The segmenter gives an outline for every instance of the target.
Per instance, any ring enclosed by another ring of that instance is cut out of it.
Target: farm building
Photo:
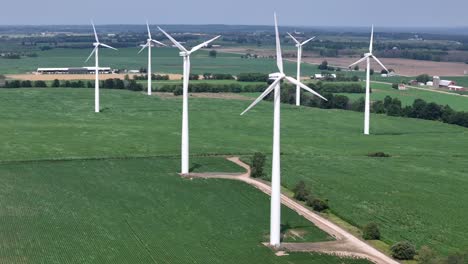
[[[456,82],[449,80],[440,80],[439,87],[447,87],[451,86],[456,85]]]
[[[465,88],[460,86],[453,85],[449,85],[448,88],[449,90],[454,91],[465,91]]]
[[[79,67],[75,68],[38,68],[36,72],[36,73],[41,74],[90,74],[95,73],[95,67]],[[113,70],[109,67],[100,67],[99,70],[100,73],[107,74],[113,73]]]
[[[336,79],[336,74],[315,74],[310,78],[317,80],[332,79]]]
[[[398,90],[407,90],[407,88],[405,84],[399,84],[398,86]]]

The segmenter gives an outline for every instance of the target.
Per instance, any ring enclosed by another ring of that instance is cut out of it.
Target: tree
[[[370,75],[374,75],[374,71],[375,73],[374,69],[371,68],[370,71]]]
[[[294,194],[294,198],[300,201],[306,201],[309,196],[310,196],[311,192],[309,188],[306,185],[304,181],[300,181],[293,189]]]
[[[217,51],[216,50],[212,50],[209,52],[209,56],[215,58],[217,57]]]
[[[389,72],[387,70],[383,69],[381,70],[381,74],[388,74]]]
[[[56,87],[60,87],[60,81],[57,79],[55,79],[52,83],[51,87],[58,88]]]
[[[426,83],[430,81],[431,79],[431,77],[427,74],[422,74],[416,77],[416,81],[420,83]]]
[[[393,245],[390,250],[391,250],[391,254],[395,259],[402,260],[412,260],[416,254],[416,250],[414,245],[407,241],[402,241]]]
[[[311,207],[312,207],[312,209],[318,212],[321,212],[329,208],[328,202],[325,200],[320,199],[318,198],[314,198],[309,196],[308,201],[307,199],[306,204]]]
[[[392,86],[393,89],[398,89],[399,88],[399,84],[395,83],[393,83]]]
[[[265,176],[264,170],[264,166],[266,158],[266,157],[263,153],[257,152],[253,154],[252,160],[251,177],[256,178],[261,178]]]
[[[357,64],[354,68],[354,71],[359,71],[359,69],[360,69],[358,65]]]
[[[380,233],[380,231],[377,224],[375,223],[370,223],[366,225],[365,225],[363,229],[363,238],[366,240],[379,240],[381,236]]]
[[[34,87],[41,88],[46,88],[47,86],[46,82],[41,80],[36,81],[34,83]]]
[[[325,59],[318,67],[318,69],[323,70],[328,70],[328,63]]]

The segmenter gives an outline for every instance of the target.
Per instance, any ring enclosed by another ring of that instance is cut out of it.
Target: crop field
[[[468,98],[460,96],[440,93],[409,88],[408,90],[401,91],[394,89],[388,84],[376,83],[372,83],[371,86],[372,91],[371,98],[372,101],[383,100],[386,96],[395,97],[401,100],[403,106],[412,105],[415,99],[422,99],[428,102],[435,102],[441,105],[448,105],[455,110],[462,111],[468,111]],[[356,100],[365,96],[364,94],[339,93],[348,97],[352,101]]]
[[[47,201],[55,200],[54,210],[68,211],[72,207],[78,206],[77,212],[70,212],[71,229],[83,217],[89,221],[97,219],[95,208],[104,216],[116,222],[114,209],[122,216],[128,216],[129,222],[150,250],[156,250],[151,245],[161,231],[157,221],[151,222],[132,218],[146,210],[151,214],[148,219],[160,219],[163,215],[155,209],[180,193],[181,201],[169,201],[185,209],[181,212],[202,217],[199,212],[223,212],[227,215],[216,214],[201,218],[206,226],[191,228],[180,223],[194,221],[192,217],[176,221],[178,214],[164,209],[175,226],[167,228],[176,232],[163,246],[181,240],[180,228],[194,236],[209,234],[218,226],[237,228],[235,222],[247,225],[224,234],[251,232],[241,239],[251,240],[246,248],[265,259],[271,259],[268,250],[256,248],[268,225],[268,199],[243,185],[223,182],[182,182],[177,176],[179,161],[181,100],[146,96],[138,92],[102,90],[103,113],[93,114],[93,89],[3,89],[0,93],[3,102],[0,108],[0,139],[2,176],[7,183],[1,192],[4,209],[22,220],[5,219],[2,229],[15,223],[20,231],[24,221],[35,221],[27,213],[43,213],[54,225],[58,219],[49,216],[55,211],[47,208]],[[282,105],[282,172],[284,186],[291,188],[300,180],[305,180],[317,195],[329,199],[332,211],[357,227],[372,222],[380,224],[384,242],[392,243],[402,240],[410,240],[418,246],[427,245],[444,254],[468,248],[466,219],[468,208],[466,152],[468,129],[438,122],[373,115],[371,121],[371,136],[362,136],[362,113],[337,110],[328,110]],[[236,154],[246,156],[257,151],[271,154],[272,104],[264,101],[245,116],[239,115],[249,102],[238,100],[225,100],[205,98],[190,98],[190,112],[191,154]],[[53,167],[46,163],[10,163],[15,161],[52,159],[115,158],[128,158],[133,157],[153,157],[152,159],[55,163]],[[77,226],[74,234],[94,234],[119,241],[118,236],[131,236],[128,230],[117,234],[107,233],[109,229],[97,227],[91,231],[82,226]],[[191,165],[199,170],[236,170],[229,165],[215,161],[205,164],[206,159],[194,158]],[[22,233],[11,232],[1,237],[20,237],[17,246],[22,248],[35,247],[42,251],[40,239],[21,245],[21,237],[33,231],[26,230]],[[216,251],[209,255],[222,257],[227,249],[234,255],[244,243],[233,243],[238,238],[230,238],[222,251]],[[195,250],[187,253],[185,260],[205,254],[203,245],[189,238],[185,247],[194,246]],[[380,151],[390,154],[391,158],[370,158],[367,154]],[[76,236],[70,241],[81,239],[83,247],[91,247],[100,241],[85,243],[84,237]],[[83,192],[96,192],[87,195],[73,193],[66,197],[66,191],[77,189]],[[25,183],[29,195],[19,195],[16,191]],[[23,211],[14,211],[22,200],[26,199]],[[83,206],[76,200],[60,200],[62,196],[71,199],[85,199]],[[161,183],[175,188],[164,186],[159,194],[158,180],[161,176]],[[40,188],[32,192],[33,182],[41,182]],[[56,227],[56,232],[66,232],[67,226]],[[243,213],[241,219],[228,209]],[[282,220],[284,225],[290,216],[287,212]],[[205,186],[210,194],[206,197],[202,196]],[[218,210],[207,199],[216,200]],[[327,239],[319,231],[315,238]],[[238,202],[228,201],[231,194]],[[172,156],[174,161],[160,160]],[[100,205],[90,200],[94,198],[98,198]],[[296,223],[301,224],[300,218],[292,219]],[[120,250],[116,248],[112,253],[119,254]],[[196,196],[188,196],[191,189]],[[182,250],[177,244],[173,250]],[[298,254],[290,258],[302,258]],[[79,210],[87,211],[83,216]],[[154,175],[154,183],[149,177]]]
[[[0,68],[0,74],[18,74],[35,71],[38,67],[71,67],[94,66],[94,58],[85,63],[85,61],[92,49],[92,45],[89,49],[56,49],[45,51],[37,51],[38,57],[32,58],[26,57],[19,59],[1,59]],[[259,59],[241,59],[240,55],[235,54],[219,53],[216,58],[209,57],[207,49],[194,53],[191,57],[192,73],[199,74],[208,73],[226,73],[235,74],[249,72],[256,72],[269,73],[277,71],[276,65],[272,59],[263,58]],[[117,51],[102,49],[100,51],[100,67],[108,66],[117,69],[121,69],[138,70],[142,67],[147,68],[148,55],[145,51],[138,55],[139,48],[124,48]],[[153,71],[157,72],[182,74],[182,59],[179,55],[178,49],[172,48],[153,48]],[[296,64],[292,62],[285,62],[285,71],[292,75],[295,74]],[[304,72],[319,72],[316,66],[312,65],[304,65]]]
[[[177,175],[180,163],[178,156],[177,132],[178,100],[161,100],[123,91],[104,91],[103,96],[111,106],[98,116],[89,113],[86,102],[90,89],[66,90],[59,89],[25,90],[1,90],[0,94],[5,101],[1,108],[2,129],[9,128],[2,133],[2,155],[0,159],[0,178],[3,183],[0,189],[0,263],[269,263],[366,264],[365,260],[353,260],[315,254],[300,253],[278,258],[260,243],[268,240],[269,224],[269,198],[254,188],[239,182],[218,180],[184,180]],[[284,206],[283,215],[284,232],[299,230],[300,236],[289,236],[285,241],[308,242],[333,240],[329,236]],[[191,159],[192,170],[196,172],[238,172],[242,169],[220,157],[197,157]],[[17,116],[21,122],[14,122]]]

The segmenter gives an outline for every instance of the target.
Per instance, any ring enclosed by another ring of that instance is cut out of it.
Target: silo
[[[433,79],[433,88],[436,89],[440,87],[440,77],[438,76],[434,76]]]

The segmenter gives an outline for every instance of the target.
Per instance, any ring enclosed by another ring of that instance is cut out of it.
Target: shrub
[[[391,247],[391,254],[395,259],[402,260],[412,260],[416,254],[416,250],[414,245],[407,241],[402,241],[395,244]]]
[[[265,176],[264,170],[264,166],[266,158],[266,157],[263,153],[257,152],[253,154],[252,160],[251,177],[256,178],[261,178]]]
[[[383,158],[381,157],[385,158],[390,157],[392,156],[383,152],[376,152],[374,153],[370,153],[366,156],[371,157],[376,157]]]
[[[328,201],[317,198],[314,198],[309,196],[308,200],[306,202],[307,205],[311,207],[312,207],[312,209],[318,212],[321,212],[327,209],[329,209]]]
[[[393,89],[398,89],[399,88],[399,84],[395,83],[393,83],[392,86]]]
[[[294,194],[294,198],[300,201],[306,201],[309,196],[310,196],[311,192],[309,188],[308,189],[304,181],[300,181],[294,188],[293,190]]]
[[[237,80],[241,82],[267,82],[269,78],[269,76],[268,74],[258,73],[241,73],[237,76]]]
[[[174,88],[173,94],[176,96],[179,96],[183,94],[183,88],[179,86],[177,86],[175,90]]]
[[[365,225],[363,229],[363,238],[366,240],[379,240],[381,236],[380,233],[380,231],[377,224],[375,223],[370,223],[366,225]]]
[[[39,80],[34,82],[34,87],[41,88],[46,88],[47,86],[46,82],[44,81]]]
[[[427,246],[422,246],[420,250],[418,252],[418,262],[421,264],[431,264],[435,262],[433,262],[436,257],[435,253],[432,249]]]

